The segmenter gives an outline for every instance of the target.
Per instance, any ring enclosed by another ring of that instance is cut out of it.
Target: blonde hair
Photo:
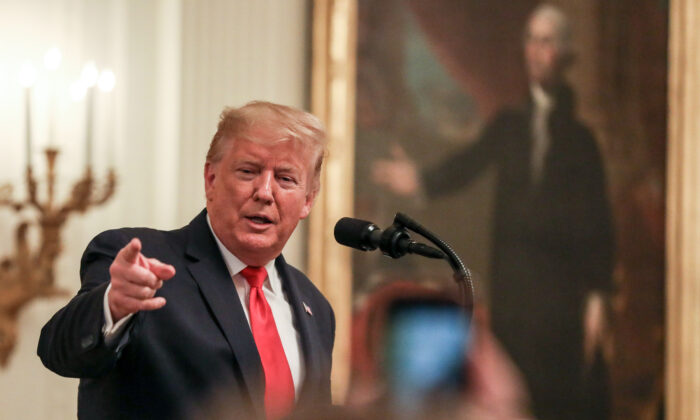
[[[264,101],[252,101],[241,107],[227,107],[221,112],[217,130],[212,139],[206,158],[206,162],[211,164],[219,162],[223,157],[226,150],[238,139],[243,139],[261,144],[263,140],[249,135],[255,127],[263,127],[275,133],[272,143],[292,141],[312,151],[314,172],[312,190],[318,192],[320,185],[320,175],[323,159],[326,152],[326,134],[324,126],[317,117],[305,111],[296,108]]]

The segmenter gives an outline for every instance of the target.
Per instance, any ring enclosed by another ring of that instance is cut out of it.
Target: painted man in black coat
[[[606,418],[610,413],[607,375],[600,354],[606,302],[611,286],[613,240],[603,164],[593,134],[575,117],[573,91],[564,83],[563,72],[571,60],[570,36],[566,17],[556,8],[544,4],[535,10],[528,21],[524,47],[531,95],[522,106],[500,112],[486,127],[475,144],[432,167],[419,172],[413,162],[404,157],[378,162],[375,168],[375,180],[399,193],[415,193],[422,188],[428,198],[455,191],[467,185],[486,168],[493,165],[497,172],[494,209],[492,268],[489,295],[492,328],[524,376],[532,399],[534,414],[540,419]]]
[[[305,275],[286,263],[280,252],[299,221],[308,215],[320,185],[319,177],[324,150],[325,133],[318,119],[304,111],[265,102],[253,102],[243,107],[224,109],[204,166],[207,207],[184,228],[166,232],[143,228],[109,230],[97,236],[88,246],[81,262],[81,287],[77,295],[47,323],[42,332],[37,352],[46,366],[60,375],[79,378],[78,416],[87,419],[135,418],[182,418],[210,410],[204,406],[218,395],[226,410],[214,414],[216,418],[280,418],[296,404],[330,404],[330,375],[335,323],[331,306]],[[280,396],[270,394],[269,383],[277,383],[278,377],[270,377],[264,355],[271,346],[262,348],[253,324],[261,319],[253,309],[253,297],[261,289],[279,338],[264,336],[278,348],[276,368],[288,379]],[[248,268],[261,273],[264,266],[263,285],[254,290],[244,272]],[[289,404],[275,405],[284,399]]]

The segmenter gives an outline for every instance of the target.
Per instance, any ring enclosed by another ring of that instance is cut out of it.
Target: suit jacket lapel
[[[263,403],[264,387],[264,375],[259,355],[236,290],[222,257],[206,221],[206,211],[202,211],[189,225],[189,234],[186,253],[189,258],[188,269],[199,287],[202,293],[238,362],[238,366],[256,411],[260,414],[264,413]]]
[[[303,385],[298,400],[299,403],[310,402],[312,404],[317,397],[316,391],[321,385],[322,375],[320,362],[323,356],[320,337],[318,335],[318,330],[313,322],[312,315],[308,313],[304,307],[304,304],[313,303],[308,296],[304,296],[289,269],[288,265],[281,255],[276,259],[276,267],[281,278],[284,290],[286,292],[296,320],[302,343],[303,355],[305,366],[305,376]]]

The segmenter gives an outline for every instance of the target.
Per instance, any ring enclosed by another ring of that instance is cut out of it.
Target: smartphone
[[[467,379],[467,356],[470,340],[470,319],[462,307],[453,302],[422,300],[398,301],[389,308],[384,351],[384,366],[391,399],[395,406],[406,412],[420,412],[428,405],[437,401],[458,397],[465,390]]]

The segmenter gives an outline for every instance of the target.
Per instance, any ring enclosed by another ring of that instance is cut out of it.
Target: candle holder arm
[[[111,168],[108,173],[106,182],[95,195],[97,195],[91,200],[90,205],[95,206],[102,205],[112,197],[116,189],[117,179],[115,171]]]

